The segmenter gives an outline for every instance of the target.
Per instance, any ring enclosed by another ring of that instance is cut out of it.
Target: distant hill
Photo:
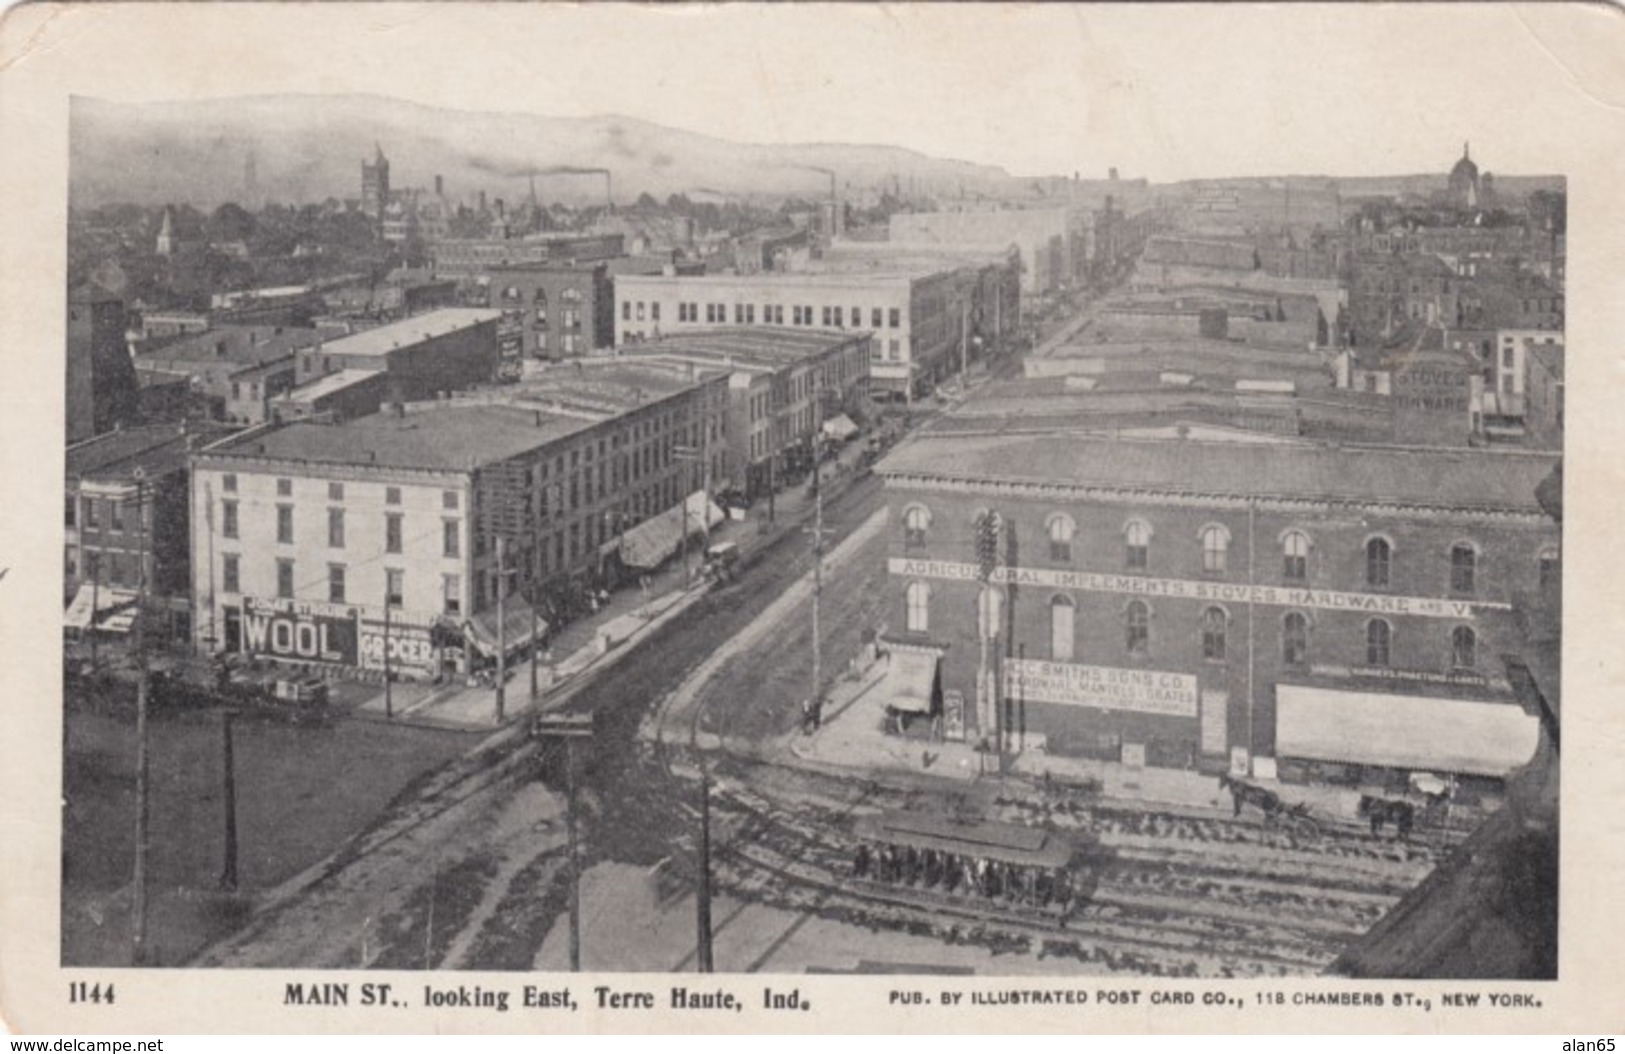
[[[249,198],[246,161],[252,149],[260,199],[301,202],[360,197],[360,165],[379,144],[390,161],[392,186],[432,188],[435,175],[444,176],[446,193],[456,199],[471,198],[481,190],[514,203],[524,199],[531,173],[538,173],[539,197],[588,204],[605,200],[604,169],[610,170],[616,204],[629,204],[646,191],[661,200],[673,193],[828,196],[830,169],[842,187],[916,186],[923,194],[1008,193],[1028,184],[997,167],[932,157],[893,146],[845,144],[769,145],[738,143],[623,117],[558,118],[531,114],[454,111],[378,96],[281,95],[167,103],[122,104],[79,96],[72,101],[70,135],[70,200],[86,207],[118,201],[146,204],[186,201],[203,208]]]

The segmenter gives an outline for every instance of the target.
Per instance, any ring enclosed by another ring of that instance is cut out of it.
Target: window
[[[1075,620],[1075,605],[1071,598],[1065,595],[1057,595],[1052,598],[1050,607],[1051,651],[1052,660],[1058,662],[1068,662],[1074,658]]]
[[[397,505],[401,504],[401,488],[392,486],[386,488],[386,493],[385,498],[386,504],[393,505]]]
[[[328,602],[338,604],[346,603],[346,570],[344,565],[334,564],[329,566],[328,585]]]
[[[1125,610],[1126,649],[1130,655],[1146,655],[1149,651],[1149,610],[1146,604],[1140,601],[1131,601]]]
[[[443,523],[443,556],[450,558],[460,557],[460,530],[459,521],[446,519]]]
[[[78,500],[72,493],[65,495],[65,507],[64,511],[65,521],[65,526],[70,528],[75,526]]]
[[[979,629],[985,639],[995,639],[1000,636],[1002,627],[1003,592],[994,586],[983,586],[978,601]]]
[[[328,482],[328,499],[331,501],[338,501],[342,502],[344,499],[344,485],[339,482]]]
[[[1072,543],[1075,531],[1074,521],[1068,515],[1057,513],[1050,517],[1047,524],[1048,532],[1050,556],[1054,562],[1070,562],[1072,558]]]
[[[641,322],[645,320],[646,314],[646,307],[645,302],[640,301],[636,303],[636,320]]]
[[[1458,594],[1470,594],[1474,592],[1476,575],[1476,549],[1469,543],[1459,543],[1451,547],[1450,556],[1450,587],[1452,592]]]
[[[831,308],[827,305],[823,305],[821,315],[821,325],[827,328],[833,325],[831,318]]]
[[[385,602],[388,607],[397,608],[403,606],[404,584],[404,571],[400,569],[386,569]]]
[[[924,633],[931,628],[931,587],[922,581],[909,581],[907,595],[907,610],[903,619],[903,626],[911,633]]]
[[[240,558],[238,554],[232,553],[225,553],[222,558],[223,591],[232,594],[240,593]]]
[[[289,505],[277,505],[277,542],[283,544],[292,544],[294,532],[293,527],[293,507]]]
[[[237,492],[237,477],[235,473],[227,473],[222,475],[222,487],[225,492],[232,493]]]
[[[345,529],[344,510],[339,508],[328,508],[328,543],[330,548],[343,548],[345,543]]]
[[[1212,574],[1224,573],[1227,566],[1227,552],[1230,539],[1228,530],[1221,525],[1210,525],[1203,528],[1200,534],[1203,556],[1203,571]]]
[[[1369,586],[1387,587],[1390,579],[1391,545],[1385,538],[1371,538],[1366,545],[1366,581]]]
[[[850,307],[850,327],[857,328],[861,327],[862,321],[862,309],[857,306]]]
[[[1204,660],[1222,662],[1226,657],[1228,616],[1223,609],[1216,607],[1209,607],[1202,614],[1202,647]]]
[[[459,508],[460,502],[459,495],[457,491],[448,490],[443,492],[443,508],[455,510]]]
[[[911,505],[904,512],[904,527],[905,545],[910,548],[923,547],[927,544],[927,537],[932,516],[924,505]]]
[[[622,301],[622,321],[631,321],[631,301]]]
[[[1539,588],[1544,591],[1557,588],[1561,582],[1561,567],[1558,551],[1549,549],[1540,553],[1538,560]]]
[[[888,324],[889,328],[895,329],[900,327],[900,308],[894,308],[889,309],[888,320]]]
[[[277,567],[277,595],[281,598],[292,598],[294,594],[294,562],[290,559],[278,559],[276,563]]]
[[[112,531],[120,532],[124,530],[123,503],[113,499],[109,504],[109,526]]]
[[[291,479],[282,478],[277,480],[277,496],[291,496],[292,492],[292,483]]]
[[[222,500],[222,537],[235,539],[239,537],[239,517],[238,502],[234,500]]]
[[[394,554],[402,552],[403,516],[398,513],[387,513],[386,518],[386,552]]]
[[[94,529],[99,527],[98,509],[96,499],[85,497],[83,501],[83,522],[85,527]]]
[[[1472,628],[1465,626],[1458,626],[1452,631],[1451,642],[1452,667],[1458,669],[1472,669],[1476,664],[1476,634]]]
[[[1367,625],[1367,666],[1384,667],[1390,663],[1391,629],[1389,623],[1381,619],[1373,619]]]
[[[877,307],[871,309],[871,328],[878,329],[882,326],[883,313],[881,308]]]
[[[652,302],[650,306],[650,313],[651,321],[660,322],[661,306],[660,302]]]
[[[1308,618],[1300,612],[1291,612],[1283,618],[1283,661],[1289,665],[1302,665],[1307,662],[1308,652]]]
[[[461,608],[460,576],[453,574],[443,575],[443,609],[445,614],[450,615],[460,614]]]
[[[1126,546],[1125,563],[1127,568],[1135,570],[1145,570],[1148,566],[1148,549],[1152,534],[1150,526],[1142,520],[1130,520],[1124,529]]]
[[[1287,532],[1282,538],[1283,554],[1283,577],[1290,581],[1303,581],[1307,579],[1307,563],[1310,546],[1310,538],[1302,531],[1293,530]]]

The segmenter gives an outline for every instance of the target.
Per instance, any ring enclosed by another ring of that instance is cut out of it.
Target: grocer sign
[[[1164,671],[1114,668],[1033,660],[1008,660],[1005,665],[1006,691],[1010,696],[1027,700],[1160,715],[1193,718],[1197,716],[1198,686],[1196,676]]]
[[[392,671],[404,673],[419,672],[431,674],[437,671],[439,658],[428,627],[391,623],[386,634],[383,621],[365,620],[362,625],[360,641],[361,667],[370,670],[384,670],[386,641],[389,667]]]
[[[345,606],[287,599],[248,597],[243,602],[243,651],[275,659],[355,666],[357,658],[357,619],[355,609]]]

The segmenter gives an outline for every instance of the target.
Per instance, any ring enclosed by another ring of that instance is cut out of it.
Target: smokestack
[[[443,176],[438,174],[434,178],[434,185],[436,197],[443,196]]]

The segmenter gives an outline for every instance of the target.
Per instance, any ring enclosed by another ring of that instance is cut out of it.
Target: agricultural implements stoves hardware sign
[[[1154,578],[1126,574],[1002,567],[994,569],[990,581],[1000,584],[1028,585],[1085,592],[1097,592],[1213,602],[1250,603],[1321,610],[1355,611],[1370,614],[1409,615],[1460,620],[1474,618],[1478,612],[1510,610],[1510,605],[1494,602],[1355,593],[1300,587]],[[981,571],[975,564],[946,561],[917,560],[892,557],[888,562],[888,572],[906,577],[980,581]]]

